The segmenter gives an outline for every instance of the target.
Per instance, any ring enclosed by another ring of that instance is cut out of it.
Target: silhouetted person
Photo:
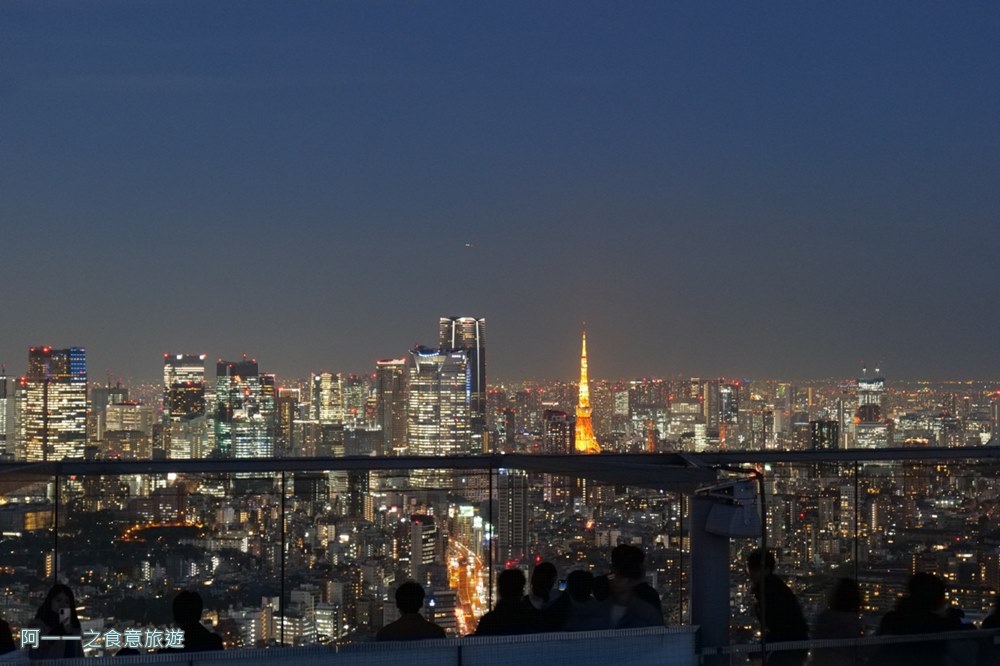
[[[4,654],[17,650],[9,624],[5,620],[0,620],[0,654]]]
[[[631,544],[620,544],[611,551],[611,567],[613,576],[611,580],[613,598],[617,594],[618,600],[616,604],[623,603],[625,588],[628,587],[629,596],[646,603],[653,609],[657,621],[651,624],[644,624],[649,620],[641,619],[643,623],[635,626],[645,626],[664,625],[664,619],[662,606],[658,593],[644,579],[644,563],[645,555],[641,549]],[[638,617],[649,618],[648,614],[643,611],[637,611],[636,621],[640,621]],[[616,626],[614,621],[611,626]]]
[[[34,619],[29,625],[40,630],[41,636],[82,636],[81,626],[76,611],[76,603],[71,588],[62,584],[56,584],[50,590],[38,610]],[[83,657],[82,640],[39,640],[39,647],[29,649],[29,659],[51,659]]]
[[[564,620],[569,601],[568,597],[555,589],[558,574],[555,566],[549,562],[542,562],[535,566],[531,576],[529,594],[524,597],[522,602],[535,630],[542,632],[559,630]]]
[[[852,578],[841,578],[836,581],[829,598],[828,607],[818,614],[813,625],[812,638],[817,640],[828,639],[861,638],[864,632],[864,625],[860,615],[862,598],[857,584]],[[852,646],[834,648],[819,648],[812,651],[811,666],[854,666],[858,656],[858,649]]]
[[[793,592],[783,580],[774,573],[775,561],[773,553],[756,549],[746,557],[747,573],[751,583],[751,590],[755,598],[755,613],[760,623],[763,637],[768,644],[808,639],[808,627],[799,603]],[[777,650],[768,653],[767,663],[771,665],[798,666],[805,662],[809,651],[805,650]],[[763,590],[761,585],[763,579]]]
[[[900,598],[895,609],[889,612],[883,617],[878,630],[878,635],[908,635],[934,633],[961,629],[960,621],[947,617],[945,606],[945,586],[943,581],[934,575],[924,572],[918,572],[911,577],[907,586],[907,595]],[[879,652],[878,661],[884,664],[917,664],[921,666],[936,666],[947,663],[948,645],[943,639],[917,642],[886,645]]]
[[[184,590],[178,593],[174,599],[172,607],[174,620],[178,627],[184,631],[184,643],[183,652],[194,652],[220,650],[224,648],[223,641],[220,636],[208,630],[201,622],[203,603],[201,596],[197,592]],[[175,649],[166,649],[161,652],[171,652]]]
[[[479,621],[475,635],[504,635],[530,633],[534,630],[530,619],[522,602],[522,597],[526,580],[523,572],[518,569],[509,569],[501,572],[497,578],[497,590],[498,600],[492,610],[483,615]]]
[[[400,618],[381,628],[376,635],[376,641],[392,641],[415,640],[442,638],[446,637],[444,629],[423,617],[419,612],[423,605],[425,594],[423,587],[414,581],[408,581],[401,584],[395,592],[395,603],[401,614]]]
[[[603,615],[605,628],[635,628],[657,626],[663,626],[662,616],[657,612],[651,604],[637,596],[632,581],[626,578],[617,576],[610,579],[610,596],[603,604]]]
[[[595,579],[590,572],[582,570],[572,571],[568,576],[565,596],[569,602],[562,629],[568,631],[581,631],[602,629],[607,628],[607,622],[602,604],[591,595]]]

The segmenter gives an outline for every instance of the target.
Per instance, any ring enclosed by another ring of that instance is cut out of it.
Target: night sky
[[[416,343],[433,343],[442,314],[486,317],[490,379],[572,378],[577,374],[581,320],[587,320],[592,376],[850,377],[878,362],[891,378],[1000,378],[1000,256],[1000,4],[942,2],[429,2],[180,2],[4,0],[0,12],[0,358],[12,373],[24,373],[29,345],[85,346],[92,375],[156,379],[164,352],[207,353],[211,359],[248,353],[280,377],[301,377],[313,370],[371,372],[376,358],[399,357]]]

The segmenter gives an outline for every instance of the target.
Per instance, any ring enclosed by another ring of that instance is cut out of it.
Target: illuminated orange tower
[[[583,332],[578,404],[576,410],[575,441],[575,449],[576,453],[591,454],[600,453],[600,446],[594,434],[591,419],[591,409],[589,395],[588,368],[586,341],[586,334],[585,329]]]

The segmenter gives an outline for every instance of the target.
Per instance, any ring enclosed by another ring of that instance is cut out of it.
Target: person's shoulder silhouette
[[[497,588],[498,600],[493,609],[482,616],[478,623],[475,635],[505,635],[531,633],[535,630],[530,616],[522,603],[522,597],[526,579],[523,572],[518,569],[508,569],[500,573],[497,578]]]
[[[224,643],[220,636],[210,631],[200,623],[203,609],[203,602],[201,596],[197,592],[184,590],[177,594],[173,601],[173,611],[174,621],[184,633],[184,646],[179,651],[171,648],[161,649],[160,652],[172,652],[177,651],[192,652],[224,650]]]
[[[445,638],[446,634],[443,628],[421,616],[419,612],[423,605],[425,594],[423,587],[414,581],[408,581],[401,584],[395,592],[396,605],[402,615],[397,620],[381,628],[376,635],[376,640],[383,641],[416,640],[440,638]]]

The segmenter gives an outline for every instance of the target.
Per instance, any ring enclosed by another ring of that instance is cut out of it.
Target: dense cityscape
[[[854,379],[792,381],[694,377],[615,380],[589,378],[586,336],[566,343],[566,354],[580,357],[580,377],[552,382],[494,383],[488,379],[486,320],[473,317],[441,317],[435,343],[375,363],[371,373],[357,376],[318,368],[309,378],[291,379],[262,370],[267,359],[207,360],[206,353],[164,353],[162,383],[151,385],[93,380],[84,348],[31,347],[24,372],[0,376],[0,433],[6,464],[1,508],[3,614],[16,629],[26,623],[54,578],[75,587],[84,628],[100,632],[170,624],[169,600],[180,589],[198,588],[206,600],[206,622],[232,647],[317,644],[365,640],[399,615],[390,593],[402,580],[415,579],[429,591],[426,613],[453,637],[471,633],[493,599],[491,572],[551,561],[563,578],[576,569],[607,572],[609,550],[620,543],[636,544],[647,552],[647,579],[660,595],[667,624],[689,623],[689,497],[668,488],[634,487],[589,478],[483,465],[481,469],[448,465],[458,458],[491,454],[565,455],[599,461],[602,454],[743,453],[750,464],[760,452],[789,454],[765,468],[768,539],[809,615],[821,608],[832,580],[844,574],[858,578],[869,627],[891,608],[912,572],[929,571],[947,580],[949,599],[975,621],[991,612],[1000,586],[1000,533],[995,529],[1000,488],[987,453],[927,461],[907,454],[936,447],[968,451],[996,445],[1000,381],[894,382],[879,368],[861,368]],[[257,471],[87,473],[46,478],[46,462],[259,461]],[[732,541],[731,599],[734,639],[751,640],[756,627],[740,561],[753,541]],[[411,456],[442,457],[441,468],[407,468]],[[898,449],[885,460],[851,461],[850,454]],[[795,451],[831,455],[822,461],[795,462]],[[364,461],[403,458],[398,469]],[[301,470],[272,463],[309,459]]]

